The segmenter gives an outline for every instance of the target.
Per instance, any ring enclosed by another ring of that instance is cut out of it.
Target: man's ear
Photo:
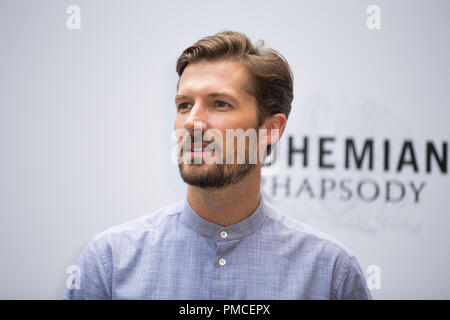
[[[276,143],[281,137],[283,132],[286,125],[287,120],[285,115],[281,113],[277,113],[270,116],[266,118],[263,124],[260,128],[261,129],[266,129],[267,131],[267,143],[268,145],[272,145]]]

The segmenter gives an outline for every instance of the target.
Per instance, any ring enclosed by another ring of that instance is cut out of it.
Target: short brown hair
[[[282,113],[288,118],[291,108],[291,104],[293,100],[293,74],[286,59],[277,51],[269,48],[261,48],[264,44],[264,40],[258,40],[259,44],[254,45],[246,35],[240,32],[228,30],[209,36],[199,40],[191,46],[185,49],[177,61],[176,70],[180,78],[184,70],[188,64],[198,62],[202,60],[207,60],[211,61],[223,59],[234,59],[240,62],[246,69],[250,76],[251,82],[244,90],[249,94],[255,97],[257,101],[258,111],[258,122],[260,126],[267,117],[273,114]],[[270,154],[270,146],[269,147],[268,154]],[[178,89],[179,80],[176,88]]]

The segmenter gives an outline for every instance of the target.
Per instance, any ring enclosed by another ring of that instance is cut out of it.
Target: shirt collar
[[[225,227],[206,220],[197,214],[191,207],[188,202],[185,196],[183,200],[183,207],[182,216],[185,223],[194,229],[197,233],[214,239],[218,241],[225,241],[238,239],[246,236],[256,231],[264,222],[266,218],[265,205],[262,194],[261,193],[259,203],[257,209],[247,218],[235,224],[231,225]]]

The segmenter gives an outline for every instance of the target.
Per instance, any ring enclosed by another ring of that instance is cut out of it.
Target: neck
[[[228,226],[239,222],[247,218],[257,209],[260,199],[260,194],[261,168],[257,167],[246,175],[240,182],[223,188],[211,189],[206,189],[190,185],[188,185],[187,192],[187,199],[192,209],[200,216],[206,220],[222,226]]]

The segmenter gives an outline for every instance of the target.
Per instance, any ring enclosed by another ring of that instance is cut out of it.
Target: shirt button
[[[228,234],[227,233],[226,231],[222,231],[220,234],[221,238],[226,238]]]
[[[224,258],[220,258],[219,260],[219,264],[222,266],[224,266],[226,264],[226,260]]]

